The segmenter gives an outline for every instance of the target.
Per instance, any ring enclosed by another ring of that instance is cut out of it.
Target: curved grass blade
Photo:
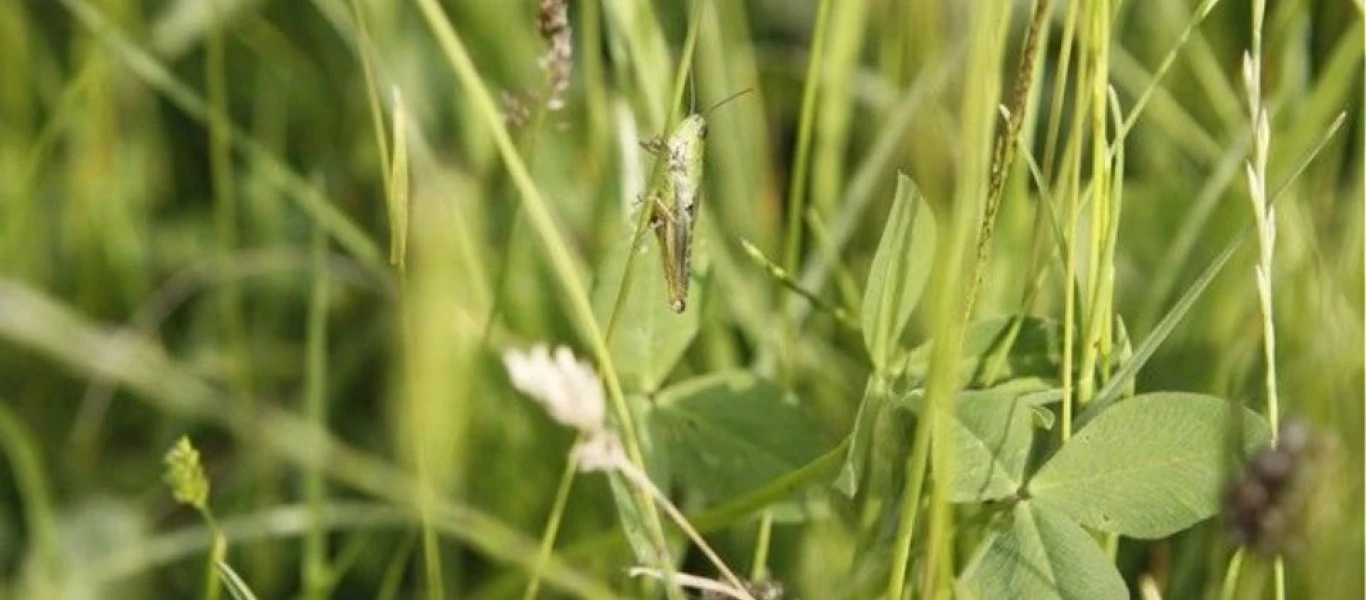
[[[1227,246],[1210,264],[1139,346],[1134,348],[1132,357],[1124,363],[1077,419],[1076,428],[1079,429],[1120,398],[1131,380],[1173,331],[1185,315],[1227,264],[1236,250],[1255,232],[1250,223],[1242,229]],[[1317,144],[1310,150],[1285,182],[1278,186],[1270,201],[1273,205],[1278,200],[1294,178],[1306,168],[1334,135],[1344,122],[1345,112],[1333,123]]]
[[[216,566],[220,579],[231,595],[236,600],[258,600],[256,596],[242,578],[224,561],[217,561]]]

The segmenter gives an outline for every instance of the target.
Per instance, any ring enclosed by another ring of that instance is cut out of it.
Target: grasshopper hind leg
[[[673,223],[672,219],[658,194],[651,194],[647,195],[638,195],[631,205],[631,215],[638,217],[638,210],[650,211],[643,229],[635,231],[632,225],[634,238],[632,246],[632,250],[644,253],[648,250],[648,233],[653,233],[657,237],[661,234],[666,224]],[[638,218],[633,218],[631,223],[639,223]]]

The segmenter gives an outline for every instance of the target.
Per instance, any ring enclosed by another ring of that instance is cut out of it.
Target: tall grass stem
[[[501,114],[457,33],[435,0],[416,0],[427,24],[434,34],[459,81],[463,84],[477,110],[483,115],[533,226],[544,246],[554,272],[564,292],[576,321],[596,356],[631,463],[643,468],[645,464],[634,420],[627,405],[608,345],[596,321],[573,254],[557,227],[548,206],[515,148],[502,120]],[[638,496],[639,507],[649,533],[661,553],[668,553],[657,511],[648,495],[643,493]],[[672,568],[664,558],[663,570]]]

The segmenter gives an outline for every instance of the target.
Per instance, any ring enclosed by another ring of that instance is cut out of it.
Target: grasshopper
[[[713,110],[752,90],[746,89],[723,99],[702,112],[691,114],[682,121],[666,139],[658,137],[640,143],[644,149],[664,161],[663,178],[648,192],[645,200],[650,211],[648,225],[655,233],[660,246],[668,294],[668,305],[676,314],[685,311],[690,282],[693,231],[700,203],[703,180],[704,142],[707,131],[707,119]]]

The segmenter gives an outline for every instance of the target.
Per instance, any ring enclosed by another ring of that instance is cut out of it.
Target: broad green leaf
[[[1057,322],[1040,318],[1020,315],[991,317],[971,323],[968,327],[960,360],[960,379],[966,388],[990,387],[1002,381],[1026,377],[1033,377],[1056,380],[1061,366],[1062,330]],[[929,341],[913,350],[908,359],[907,376],[923,379],[927,376],[933,341]]]
[[[972,390],[960,392],[955,403],[953,426],[953,467],[949,501],[956,502],[977,502],[1012,497],[1024,484],[1024,472],[1032,446],[1037,400],[1046,387],[1040,380],[1020,380],[986,390]],[[917,390],[902,400],[902,405],[919,414],[924,395]]]
[[[864,340],[876,371],[886,373],[899,352],[899,342],[921,295],[933,263],[936,231],[933,213],[912,181],[903,174],[899,174],[895,199],[870,269],[863,297],[861,323]]]
[[[954,451],[950,502],[973,502],[999,499],[1013,495],[1022,487],[1024,471],[1033,442],[1033,409],[1022,397],[1010,390],[963,391],[957,398],[953,437]]]
[[[1140,539],[1166,537],[1216,513],[1235,430],[1240,432],[1243,452],[1264,444],[1270,439],[1270,428],[1260,416],[1236,404],[1210,396],[1187,393],[1155,393],[1138,396],[1112,406],[1074,436],[1042,467],[1027,487],[1034,501],[1091,527]],[[1234,415],[1241,415],[1241,423],[1234,420]]]
[[[745,372],[735,371],[704,376],[671,387],[661,392],[656,406],[648,414],[648,424],[668,459],[675,480],[690,488],[698,490],[711,501],[723,501],[751,492],[780,477],[804,467],[833,446],[825,441],[823,432],[792,395],[774,383]]]
[[[961,597],[983,599],[1010,598],[1020,600],[1088,600],[1127,599],[1129,595],[1119,572],[1090,535],[1074,522],[1031,501],[1022,501],[1013,507],[1006,529],[992,534],[981,544],[958,580],[958,593]]]
[[[728,499],[725,503],[688,515],[688,519],[699,532],[708,533],[732,526],[768,507],[789,497],[799,490],[827,481],[830,473],[835,472],[845,458],[848,437],[845,442],[839,444],[804,466],[766,484],[743,496]]]
[[[635,248],[637,255],[631,265],[631,274],[628,293],[615,320],[610,349],[619,376],[625,389],[633,391],[656,391],[697,335],[705,282],[694,278],[687,310],[679,315],[669,309],[659,247],[653,235],[646,235],[642,247]],[[613,311],[631,250],[630,245],[632,235],[628,233],[621,236],[608,252],[597,272],[592,297],[595,314],[600,323],[607,324]],[[695,265],[701,262],[694,256]]]

